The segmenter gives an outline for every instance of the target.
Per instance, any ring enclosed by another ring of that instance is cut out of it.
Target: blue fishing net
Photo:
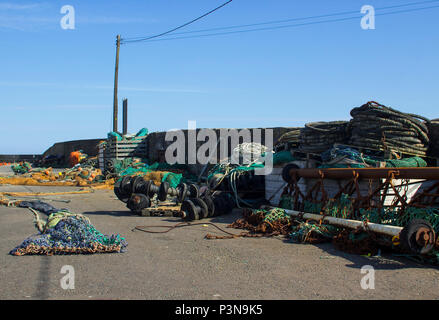
[[[101,233],[91,224],[86,220],[76,216],[69,216],[60,220],[55,226],[48,228],[41,234],[27,238],[18,246],[9,252],[10,254],[18,256],[32,254],[48,255],[59,254],[65,254],[117,252],[125,252],[128,244],[126,240],[118,234],[109,236]]]

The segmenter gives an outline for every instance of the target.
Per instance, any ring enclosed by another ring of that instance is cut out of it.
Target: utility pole
[[[115,74],[114,87],[114,91],[113,112],[113,132],[117,132],[118,126],[118,95],[117,97],[118,89],[118,75],[119,61],[120,41],[120,35],[117,35],[116,50]]]

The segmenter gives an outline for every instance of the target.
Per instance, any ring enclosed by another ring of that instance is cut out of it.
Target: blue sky
[[[379,16],[375,18],[375,30],[363,30],[360,25],[362,5],[371,5],[377,8],[416,2],[412,1],[355,0],[315,1],[269,0],[233,0],[230,4],[179,32],[313,16],[351,11],[359,12],[342,17],[358,17],[351,20],[307,25],[280,29],[197,38],[126,44],[121,46],[119,77],[119,106],[125,96],[129,101],[129,131],[134,133],[143,127],[156,131],[187,127],[187,120],[197,120],[197,127],[255,127],[300,126],[307,122],[350,119],[349,110],[370,100],[374,100],[402,111],[420,114],[429,118],[438,118],[439,32],[439,8]],[[0,0],[0,31],[2,42],[0,53],[0,109],[2,117],[0,153],[41,153],[57,141],[105,137],[112,128],[112,109],[116,34],[121,34],[122,38],[153,35],[180,25],[222,4],[226,0],[150,0],[146,1],[82,0],[42,1]],[[75,30],[65,30],[60,27],[61,9],[65,4],[75,7]],[[439,2],[401,8],[406,9],[439,5]],[[376,14],[399,10],[400,9],[376,10]],[[320,21],[334,18],[307,20]]]

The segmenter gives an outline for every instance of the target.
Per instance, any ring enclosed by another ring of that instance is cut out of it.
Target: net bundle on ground
[[[360,107],[352,109],[350,113],[353,118],[351,125],[352,129],[352,134],[350,138],[349,144],[360,147],[398,152],[420,156],[425,156],[429,144],[428,129],[426,124],[422,120],[429,122],[429,120],[421,116],[401,112],[373,101],[370,101]]]
[[[242,219],[241,217],[227,227],[231,228],[248,230],[238,235],[219,236],[213,235],[207,235],[207,239],[227,239],[239,237],[262,237],[266,236],[269,237],[279,235],[287,236],[291,231],[291,218],[286,214],[284,209],[276,208],[268,210],[262,209],[254,209],[244,208],[242,211]]]
[[[117,234],[109,236],[102,233],[95,228],[91,223],[88,218],[82,215],[72,213],[64,209],[59,210],[49,205],[39,202],[34,203],[30,202],[25,205],[20,205],[31,209],[35,216],[35,224],[39,232],[39,234],[28,237],[19,245],[9,252],[12,255],[18,256],[35,254],[42,255],[67,254],[84,254],[99,253],[122,252],[126,251],[127,243],[126,239]],[[33,208],[43,212],[50,213],[47,222],[43,222],[40,218],[38,214]]]
[[[334,143],[346,144],[349,138],[350,130],[349,121],[334,121],[330,122],[321,122],[307,123],[304,128],[300,131],[299,142],[299,151],[310,153],[320,153],[325,151],[332,147]]]
[[[11,170],[16,174],[23,174],[31,171],[32,169],[32,165],[28,162],[24,161],[24,162],[15,163],[11,166]]]
[[[90,167],[83,167],[78,165],[73,168],[66,169],[58,173],[54,173],[52,168],[34,168],[29,172],[17,175],[5,177],[0,177],[0,184],[23,185],[46,186],[71,186],[92,187],[101,186],[105,184],[111,183],[111,180],[105,180],[105,178],[102,174],[101,170]]]

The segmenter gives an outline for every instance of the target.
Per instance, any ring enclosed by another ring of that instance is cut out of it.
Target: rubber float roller
[[[203,195],[199,198],[189,198],[184,200],[181,206],[182,216],[183,219],[191,221],[192,220],[197,220],[205,218],[217,216],[226,214],[231,212],[235,205],[233,200],[229,194],[224,192],[217,191],[210,195],[207,193]]]
[[[199,188],[194,184],[188,185],[184,183],[181,183],[175,188],[170,187],[169,183],[165,181],[158,187],[151,182],[150,188],[149,186],[150,198],[153,194],[157,194],[158,200],[161,201],[165,201],[168,196],[176,197],[179,203],[183,202],[185,199],[190,197],[195,198],[199,198]]]
[[[236,177],[235,185],[237,190],[245,191],[250,190],[260,189],[264,189],[264,176],[260,175],[256,175],[253,170],[250,170]],[[230,181],[230,176],[218,173],[214,175],[209,179],[209,187],[211,190],[232,191]]]
[[[149,197],[144,194],[140,193],[133,193],[127,202],[127,207],[135,214],[141,215],[143,209],[145,209],[151,206],[151,202]]]
[[[142,210],[150,207],[152,203],[151,199],[156,195],[159,201],[166,201],[167,197],[170,196],[176,197],[177,202],[181,203],[187,198],[198,198],[200,194],[199,188],[194,184],[188,185],[184,183],[181,183],[175,188],[170,187],[168,182],[165,181],[160,184],[160,186],[156,186],[152,180],[145,181],[142,176],[126,176],[118,180],[114,187],[114,192],[118,199],[127,204],[127,206],[134,214],[140,214]]]
[[[176,188],[172,188],[167,181],[162,182],[160,186],[156,186],[152,180],[146,181],[140,176],[126,176],[115,183],[114,192],[118,199],[123,202],[127,203],[133,193],[137,193],[146,195],[151,199],[156,194],[159,201],[166,201],[167,197],[170,196],[177,197],[177,201],[181,203],[186,197],[191,197],[195,198],[199,197],[199,188],[194,184],[188,185],[184,183],[180,183]]]

